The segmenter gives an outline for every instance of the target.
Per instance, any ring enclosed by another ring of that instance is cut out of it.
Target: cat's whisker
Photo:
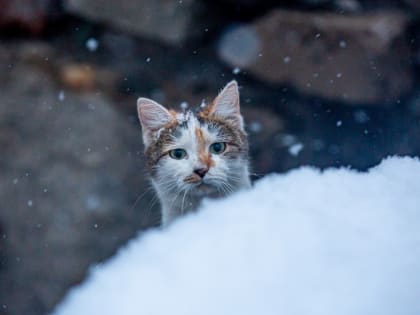
[[[226,190],[226,195],[233,193],[233,190],[229,184],[225,183],[224,182],[224,186]]]
[[[183,192],[179,192],[175,194],[175,196],[170,204],[169,209],[173,209],[173,206],[176,200],[181,194]]]
[[[224,182],[223,182],[226,186],[229,191],[229,193],[232,193],[236,190],[234,186],[230,183],[226,181]]]
[[[148,207],[147,211],[149,214],[151,210],[156,203],[158,200],[159,202],[159,199],[157,195],[155,195],[150,202]]]
[[[189,190],[189,188],[187,188],[184,193],[182,200],[181,207],[181,212],[183,215],[184,211],[184,204],[185,198]]]
[[[141,222],[147,222],[149,226],[154,224],[155,223],[150,221],[151,209],[153,205],[157,200],[158,202],[158,198],[155,193],[154,192],[146,207],[153,203],[146,211],[143,206],[142,211],[141,209],[142,213],[141,219],[140,217]],[[143,193],[140,194],[129,209],[130,212],[134,210],[142,199],[148,195],[149,192],[153,191],[153,186],[150,184]]]
[[[223,184],[222,182],[220,186],[219,186],[224,196],[225,194],[225,197],[228,193],[227,187],[226,189],[224,182]]]
[[[144,222],[144,220],[147,220],[147,224],[152,226],[156,224],[155,223],[154,221],[150,221],[151,213],[152,213],[151,210],[152,209],[154,205],[159,199],[155,193],[152,198],[146,206],[147,208],[145,211],[143,207],[142,210],[143,214],[141,218],[141,221]],[[131,208],[134,209],[134,206]]]
[[[137,204],[146,194],[147,193],[152,190],[153,187],[148,187],[145,191],[138,196],[131,207],[129,209],[130,213],[135,208]]]
[[[162,180],[160,181],[158,181],[161,188],[163,190],[167,193],[171,191],[171,190],[175,188],[175,189],[179,186],[176,184],[178,184],[176,180],[166,180],[166,182]]]

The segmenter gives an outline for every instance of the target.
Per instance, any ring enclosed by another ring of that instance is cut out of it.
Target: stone
[[[82,64],[70,64],[62,67],[60,74],[60,78],[64,86],[76,90],[92,90],[95,85],[95,71],[90,65]]]
[[[36,63],[34,55],[19,59],[29,51],[48,51],[35,44],[33,50],[25,43],[24,53],[18,44],[9,45],[3,44],[0,50],[1,90],[0,97],[0,210],[0,314],[14,315],[23,314],[47,314],[62,297],[68,288],[82,280],[89,267],[113,254],[117,248],[145,227],[158,223],[159,217],[151,202],[151,196],[143,193],[148,184],[145,175],[140,129],[137,122],[131,123],[112,103],[105,95],[87,91],[79,94],[64,88],[57,82],[49,61],[49,67]],[[7,49],[10,53],[1,53]]]
[[[230,5],[234,5],[240,7],[252,8],[254,9],[272,7],[276,5],[278,5],[278,1],[270,0],[261,1],[257,0],[220,0],[222,1],[218,1],[218,3],[222,3],[223,6]]]
[[[409,92],[413,84],[413,74],[410,68],[411,51],[405,37],[405,33],[409,20],[403,13],[380,12],[364,15],[350,16],[328,13],[304,13],[281,10],[275,10],[251,24],[228,30],[221,38],[219,48],[219,57],[230,65],[244,69],[267,83],[281,85],[289,85],[306,94],[349,103],[391,103]],[[237,47],[243,47],[238,54]]]
[[[40,34],[45,28],[48,15],[51,9],[56,1],[52,0],[0,0],[0,29],[4,29],[11,30],[17,27],[21,30],[28,31],[33,34]]]
[[[334,7],[341,12],[347,12],[352,13],[359,12],[362,10],[362,6],[360,2],[356,0],[335,0],[334,3]]]
[[[415,10],[418,15],[420,12],[420,1],[418,0],[404,0],[403,2],[411,8]]]
[[[65,8],[68,12],[85,17],[97,22],[102,22],[135,34],[165,42],[165,43],[174,45],[182,43],[193,34],[197,29],[197,25],[193,24],[200,8],[196,0],[182,0],[178,1],[164,0],[143,0],[139,1],[125,0],[116,1],[110,0],[64,0]]]

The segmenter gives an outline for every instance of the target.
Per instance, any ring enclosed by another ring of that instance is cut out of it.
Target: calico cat
[[[137,102],[138,115],[142,128],[143,139],[149,172],[153,186],[161,203],[162,217],[162,225],[166,226],[179,216],[190,211],[195,211],[204,197],[217,198],[230,194],[241,189],[250,187],[248,164],[248,144],[243,119],[240,112],[240,106],[238,86],[236,81],[230,81],[218,95],[211,104],[201,107],[195,112],[188,110],[181,112],[169,110],[152,100],[145,98],[139,98]]]

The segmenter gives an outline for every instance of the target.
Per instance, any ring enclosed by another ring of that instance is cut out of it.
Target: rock
[[[2,271],[6,266],[6,259],[7,255],[6,246],[6,241],[7,235],[6,235],[0,221],[0,275]]]
[[[223,36],[219,44],[219,54],[222,59],[223,60],[236,67],[242,68],[242,67],[246,68],[255,63],[257,59],[261,56],[261,44],[260,39],[254,28],[244,25],[243,26],[237,27],[227,31]]]
[[[55,78],[48,68],[43,68],[30,57],[24,61],[18,58],[23,55],[19,46],[7,47],[4,43],[0,49],[1,90],[0,97],[0,175],[0,314],[14,315],[21,314],[48,314],[68,288],[82,280],[89,266],[112,255],[118,247],[143,228],[157,222],[159,218],[150,203],[151,199],[148,194],[142,196],[134,207],[134,202],[145,190],[147,184],[144,175],[140,130],[137,122],[132,123],[113,107],[109,99],[102,94],[89,92],[76,94],[56,83]],[[25,51],[31,51],[26,44]],[[1,52],[7,48],[9,53]]]
[[[362,7],[362,6],[359,1],[355,0],[335,0],[334,3],[334,7],[341,12],[350,12],[352,13],[361,11]]]
[[[241,67],[262,80],[274,84],[289,84],[306,94],[352,103],[377,103],[392,102],[411,90],[413,82],[413,74],[410,68],[411,51],[405,37],[405,32],[409,19],[401,13],[384,12],[366,15],[350,16],[326,13],[303,13],[280,10],[275,10],[251,24],[228,30],[220,40],[219,55],[226,62],[233,66]]]
[[[278,6],[278,1],[272,0],[258,1],[260,0],[218,0],[217,2],[220,6],[220,2],[223,7],[231,5],[234,5],[238,7],[252,8],[254,9],[272,7],[276,5]],[[208,0],[204,0],[210,3],[215,1]]]
[[[324,5],[329,3],[333,1],[330,0],[299,0],[298,2],[301,4],[313,7],[316,7]]]
[[[0,29],[4,29],[11,30],[17,27],[21,30],[28,31],[33,34],[38,34],[42,32],[46,24],[46,20],[49,13],[49,9],[58,1],[52,0],[0,0]]]
[[[197,31],[197,25],[193,25],[194,20],[201,9],[196,0],[182,0],[178,1],[164,0],[143,0],[139,1],[125,0],[118,1],[108,0],[65,0],[65,7],[68,12],[88,18],[98,22],[106,23],[138,35],[160,40],[166,43],[173,44],[180,44]]]
[[[420,13],[420,1],[418,0],[404,0],[403,2],[407,4],[410,8],[414,9],[417,13],[417,14]]]
[[[111,92],[115,87],[119,78],[118,73],[106,67],[89,63],[67,62],[57,62],[55,66],[54,72],[58,74],[57,79],[64,88],[72,90],[76,92],[105,90]]]
[[[92,90],[95,85],[95,70],[90,65],[82,64],[69,64],[62,67],[60,73],[60,78],[63,85],[69,88],[76,90]]]
[[[414,115],[418,117],[420,117],[420,89],[413,94],[408,101],[408,108],[410,112]]]
[[[242,104],[246,127],[248,133],[249,141],[252,145],[250,147],[252,159],[252,166],[253,172],[256,171],[260,174],[266,173],[277,164],[279,159],[277,155],[273,153],[273,139],[284,131],[285,124],[278,114],[267,109],[263,110],[259,107],[247,107]],[[252,176],[252,180],[259,178]]]

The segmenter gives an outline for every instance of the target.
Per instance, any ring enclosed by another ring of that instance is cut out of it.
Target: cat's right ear
[[[144,146],[148,146],[154,138],[158,130],[162,128],[166,125],[170,123],[174,118],[166,108],[154,101],[146,98],[139,98],[137,101],[137,106],[138,116],[142,127],[143,137]]]

